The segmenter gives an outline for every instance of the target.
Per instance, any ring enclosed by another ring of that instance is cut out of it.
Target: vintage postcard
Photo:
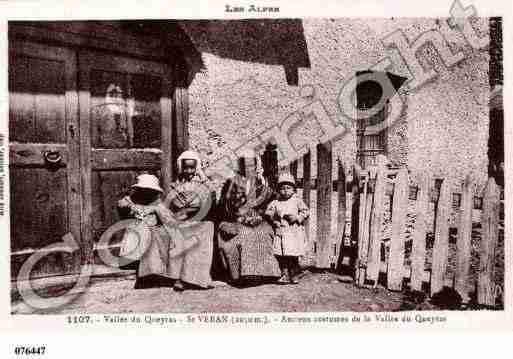
[[[406,329],[512,329],[510,231],[506,225],[511,208],[507,177],[507,151],[511,138],[503,94],[509,94],[506,63],[511,5],[500,1],[445,0],[424,7],[398,1],[386,5],[327,2],[326,8],[290,2],[229,2],[188,8],[169,1],[147,9],[135,3],[125,9],[80,4],[73,10],[57,4],[41,9],[36,2],[1,3],[4,32],[0,42],[3,65],[0,129],[0,211],[4,249],[2,261],[2,326],[9,330],[60,328],[67,331],[201,328]],[[18,347],[16,355],[40,353],[42,347]]]

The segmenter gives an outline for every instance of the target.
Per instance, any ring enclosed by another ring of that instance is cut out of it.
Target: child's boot
[[[288,268],[289,276],[289,283],[292,284],[297,284],[299,283],[295,275],[295,271],[292,266]]]

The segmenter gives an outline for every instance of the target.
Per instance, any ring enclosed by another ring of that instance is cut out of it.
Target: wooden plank
[[[177,156],[189,147],[188,120],[189,113],[188,94],[187,85],[185,81],[187,73],[185,65],[177,62],[175,70],[176,75],[175,82],[175,86],[173,100],[174,107],[175,129],[176,131],[175,136],[176,146],[177,146],[176,150]]]
[[[395,180],[392,214],[392,228],[390,244],[390,249],[388,261],[387,280],[387,285],[388,289],[398,291],[402,289],[403,274],[402,274],[404,265],[405,245],[406,235],[405,231],[406,219],[408,211],[408,172],[406,168],[402,168],[399,172]]]
[[[303,177],[302,181],[303,187],[303,200],[309,209],[310,208],[311,202],[311,178],[310,180],[311,172],[311,154],[309,150],[303,157],[302,164],[303,162]],[[305,229],[307,236],[308,244],[309,244],[308,248],[311,248],[310,227],[310,219],[308,218],[305,222]]]
[[[91,154],[92,158],[92,170],[111,170],[115,169],[119,170],[138,169],[158,169],[161,167],[162,159],[162,151],[158,149],[93,149]]]
[[[367,261],[368,247],[368,235],[365,234],[369,231],[368,223],[371,223],[365,220],[369,217],[367,211],[370,211],[370,207],[372,204],[372,197],[368,191],[368,178],[363,178],[363,188],[361,193],[355,192],[353,187],[353,197],[359,205],[358,212],[353,211],[353,214],[359,214],[354,218],[353,225],[356,227],[354,233],[358,235],[357,248],[358,252],[357,269],[356,275],[357,273],[356,283],[361,286],[364,284]]]
[[[77,262],[77,258],[80,259],[80,253],[77,255],[63,251],[53,251],[46,254],[43,260],[38,261],[30,272],[30,280],[49,277],[58,277],[71,274],[76,278],[76,273],[78,273]],[[32,254],[39,250],[33,250],[29,249],[22,254],[11,253],[10,263],[11,277],[15,281],[19,272],[24,263],[29,259]]]
[[[369,251],[367,269],[366,275],[368,279],[374,281],[374,285],[377,285],[379,273],[381,246],[382,243],[381,236],[383,222],[384,206],[386,179],[386,168],[381,164],[377,168],[375,177],[376,179],[373,198],[373,204],[371,214],[369,245]]]
[[[298,163],[298,162],[299,161],[295,160],[290,163],[289,168],[290,172],[292,175],[296,180],[297,181]]]
[[[80,230],[82,205],[80,171],[80,145],[79,122],[79,104],[77,86],[77,65],[76,52],[72,50],[68,50],[66,54],[67,59],[65,63],[65,110],[66,122],[65,129],[67,146],[69,155],[72,160],[67,165],[67,190],[68,206],[69,230],[75,240],[79,243],[81,234]],[[73,263],[74,271],[78,272],[81,264],[82,256],[79,250],[73,254]]]
[[[364,248],[363,258],[365,258],[365,263],[369,262],[368,261],[370,233],[371,229],[372,209],[374,200],[373,195],[369,190],[369,184],[367,184],[367,193],[365,197],[365,206],[363,214],[361,232],[362,230],[362,240],[364,244],[363,250]]]
[[[346,181],[345,170],[343,164],[338,160],[338,167],[337,192],[338,203],[337,207],[338,209],[337,224],[338,232],[338,237],[342,244],[344,239],[346,220]]]
[[[421,175],[419,182],[419,186],[417,194],[416,207],[416,217],[413,237],[411,257],[411,278],[410,285],[412,290],[421,291],[425,270],[426,244],[427,222],[427,215],[429,199],[429,188],[430,180],[427,175]]]
[[[91,149],[91,104],[90,81],[91,64],[93,60],[86,52],[81,52],[78,57],[79,66],[78,70],[79,74],[79,121],[80,127],[79,131],[80,135],[80,176],[82,187],[81,233],[82,264],[93,264],[94,260],[92,222],[92,165],[91,160],[92,156]]]
[[[166,70],[166,74],[163,79],[162,84],[162,96],[160,101],[161,111],[161,134],[162,164],[161,168],[162,174],[162,188],[166,191],[169,189],[173,179],[175,164],[173,153],[173,140],[174,136],[173,121],[173,98],[174,88],[172,74],[172,69],[169,65]]]
[[[500,191],[494,179],[490,177],[486,185],[483,202],[482,231],[482,236],[480,252],[480,263],[477,290],[478,303],[489,306],[495,305],[494,291],[495,292],[494,278],[495,256],[499,233],[498,228],[499,219]]]
[[[127,102],[129,113],[131,108],[137,109],[133,116],[128,116],[129,131],[132,135],[132,143],[131,147],[140,148],[162,148],[162,120],[172,121],[172,94],[166,93],[170,91],[168,84],[170,80],[166,80],[166,77],[170,71],[165,69],[163,76],[159,76],[143,74],[127,74],[128,86],[131,96]]]
[[[34,141],[44,143],[66,143],[65,108],[65,63],[73,60],[73,56],[69,59],[56,60],[44,58],[31,58],[29,64],[32,86],[32,90],[34,95],[36,116],[35,117],[35,129],[36,137]]]
[[[95,226],[94,227],[95,233],[94,240],[98,239],[97,235],[102,233],[111,225],[120,220],[117,209],[117,203],[119,199],[126,195],[131,185],[136,182],[137,171],[109,171],[94,172],[98,177],[98,183],[95,187],[93,200],[95,201],[94,208],[100,210],[96,210],[93,214]],[[114,236],[113,241],[121,240],[120,232]]]
[[[11,69],[9,73],[10,108],[10,141],[46,143],[65,143],[65,86],[66,66],[73,66],[74,57],[72,51],[64,48],[54,47],[28,42],[11,41],[9,45]]]
[[[448,258],[449,238],[449,219],[452,201],[450,189],[450,183],[446,178],[442,183],[436,211],[435,234],[433,249],[433,254],[431,276],[431,287],[430,291],[432,295],[440,291],[444,285],[444,275],[445,275]]]
[[[467,176],[463,185],[459,218],[458,236],[456,244],[456,263],[455,284],[455,288],[462,298],[463,302],[468,302],[469,298],[467,287],[468,276],[470,267],[471,251],[472,218],[473,196],[470,177]]]
[[[404,265],[400,270],[402,277],[407,279],[410,278],[411,280],[412,272],[412,267],[407,265]],[[429,282],[430,278],[430,272],[426,270],[420,274],[420,281],[423,282]],[[388,264],[385,262],[381,262],[380,265],[380,273],[387,273],[388,269]],[[450,279],[446,279],[445,284],[446,285],[450,285],[451,283]]]
[[[9,38],[18,38],[22,39],[29,38],[33,40],[55,43],[59,43],[81,47],[96,48],[109,51],[115,50],[121,52],[128,53],[148,58],[152,58],[165,60],[169,60],[169,53],[161,46],[156,43],[154,39],[147,37],[142,42],[140,37],[130,36],[120,31],[110,31],[109,37],[105,36],[109,31],[102,31],[104,36],[100,37],[90,36],[96,32],[99,27],[88,20],[87,22],[74,22],[63,25],[59,26],[55,25],[37,26],[25,24],[10,24],[9,29]],[[65,31],[61,28],[63,26],[67,27]],[[74,29],[70,33],[69,29]]]
[[[11,169],[12,180],[10,188],[11,198],[11,233],[12,237],[11,248],[14,251],[29,248],[40,248],[59,241],[62,235],[66,234],[68,225],[67,218],[66,177],[66,169],[49,170],[44,168],[15,168]]]
[[[78,160],[69,161],[70,157],[78,159],[77,143],[78,138],[67,134],[67,127],[77,123],[76,60],[74,51],[67,49],[27,42],[10,42],[11,60],[14,68],[10,84],[10,91],[14,92],[10,105],[14,107],[15,112],[10,115],[10,128],[25,134],[10,139],[29,143],[11,142],[9,155],[12,176],[11,187],[11,203],[12,209],[11,226],[12,234],[11,249],[26,256],[11,257],[11,274],[15,276],[29,252],[60,241],[65,234],[71,233],[75,239],[79,240],[80,212],[80,180],[78,176]],[[79,264],[79,253],[69,255],[61,252],[54,256],[49,256],[38,262],[31,274],[33,276],[50,275],[75,272]],[[45,152],[54,151],[61,153],[61,161],[53,167],[45,159]],[[26,121],[21,116],[30,115],[30,121]],[[26,82],[22,87],[20,81]]]
[[[276,190],[276,188],[278,177],[278,158],[277,145],[273,143],[268,143],[264,152],[262,159],[264,171],[264,176],[268,182],[270,187],[274,190]]]
[[[345,238],[346,218],[347,212],[346,195],[346,179],[344,165],[339,159],[337,162],[338,168],[337,188],[338,208],[337,225],[338,233],[337,238],[339,242],[339,254],[336,267],[338,271],[341,269],[343,258],[345,256],[353,257],[351,249],[352,249],[350,242],[348,246],[344,242]]]
[[[43,45],[37,42],[29,41],[25,38],[21,39],[14,39],[9,42],[9,51],[16,55],[21,55],[28,56],[32,58],[37,58],[53,60],[58,61],[62,61],[66,59],[69,55],[70,49],[63,47],[51,46]],[[11,25],[10,27],[14,27],[17,25]]]
[[[59,241],[69,231],[67,189],[67,173],[66,168],[60,168],[56,170],[50,170],[43,168],[11,168],[12,183],[10,187],[11,197],[11,235],[13,239],[11,243],[11,252],[41,248]],[[59,273],[64,273],[73,262],[69,257],[60,255],[46,258],[38,262],[30,275],[37,277],[44,275]],[[15,277],[22,263],[16,264],[13,260],[12,265],[13,272],[10,274]]]
[[[351,195],[351,202],[350,209],[351,213],[350,215],[351,223],[350,227],[351,231],[350,236],[351,245],[356,244],[356,255],[353,259],[353,264],[355,272],[354,274],[356,283],[359,276],[359,271],[360,263],[359,252],[360,248],[359,241],[360,215],[360,207],[361,203],[360,198],[360,184],[361,180],[358,172],[354,164],[352,170]]]
[[[9,140],[23,142],[35,142],[35,113],[34,98],[30,73],[29,62],[30,58],[26,56],[16,55],[10,52],[9,57],[9,119]]]
[[[107,53],[91,51],[89,55],[94,57],[95,60],[93,65],[95,70],[112,71],[123,73],[151,75],[158,75],[159,78],[166,74],[165,66],[160,62],[139,59],[122,56],[116,56],[111,54],[105,55]]]
[[[45,152],[51,152],[56,151],[61,154],[62,159],[59,163],[59,168],[68,165],[69,157],[68,148],[66,144],[40,143],[18,143],[14,142],[9,144],[9,160],[10,165],[15,165],[21,167],[43,167],[47,164],[44,156]]]
[[[318,181],[317,194],[317,255],[316,266],[319,268],[330,268],[330,252],[331,218],[332,184],[332,147],[331,142],[317,145],[317,177]]]

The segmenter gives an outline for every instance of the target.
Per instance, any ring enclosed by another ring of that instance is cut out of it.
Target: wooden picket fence
[[[494,306],[498,287],[495,283],[496,252],[499,240],[501,191],[492,177],[488,181],[481,197],[473,191],[475,187],[468,178],[459,189],[448,180],[422,177],[415,183],[410,179],[406,168],[392,169],[382,166],[373,167],[370,171],[359,171],[354,167],[348,172],[341,163],[337,163],[337,178],[333,180],[332,148],[330,142],[317,145],[317,173],[313,176],[311,166],[311,152],[306,153],[299,162],[302,166],[302,178],[297,180],[305,202],[312,209],[311,192],[316,191],[316,229],[310,254],[314,259],[313,267],[339,271],[348,267],[356,285],[377,285],[380,280],[388,289],[397,291],[409,286],[410,290],[426,291],[432,295],[447,287],[452,287],[460,294],[464,302],[469,302],[469,292],[475,291],[478,304]],[[279,172],[276,147],[269,144],[263,156],[264,174],[274,187]],[[297,178],[298,161],[294,161],[286,169]],[[332,202],[336,198],[336,213],[332,213]],[[336,231],[332,234],[332,220],[336,221]],[[473,234],[481,239],[475,241],[472,250]],[[452,275],[447,275],[449,265],[452,269]]]

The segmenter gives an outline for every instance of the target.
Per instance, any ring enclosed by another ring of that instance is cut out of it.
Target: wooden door
[[[83,197],[83,221],[82,233],[86,262],[94,261],[93,245],[105,230],[119,219],[116,207],[117,201],[126,193],[138,174],[145,172],[156,174],[160,179],[164,189],[171,182],[172,158],[171,154],[172,118],[172,85],[169,66],[165,64],[97,52],[80,52],[79,58],[80,111]]]
[[[11,42],[9,50],[9,115],[11,238],[11,274],[15,277],[24,261],[35,251],[53,243],[60,242],[65,234],[71,233],[78,242],[80,238],[80,209],[81,204],[79,172],[78,100],[76,88],[76,57],[74,52],[68,49],[26,42]],[[75,272],[80,264],[80,253],[70,254],[56,251],[49,254],[37,264],[32,273],[34,277]]]

